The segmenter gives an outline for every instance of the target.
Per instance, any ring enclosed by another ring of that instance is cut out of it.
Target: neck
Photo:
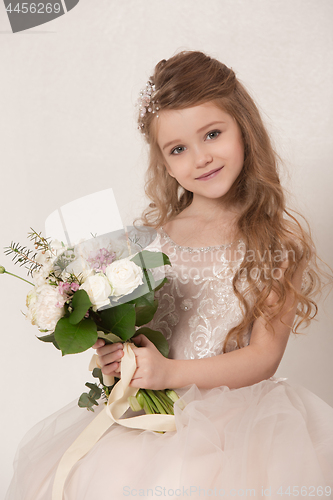
[[[235,223],[241,211],[241,206],[237,205],[231,206],[223,200],[219,199],[210,199],[194,196],[191,205],[182,212],[182,215],[194,218],[199,222],[207,225],[212,224]]]

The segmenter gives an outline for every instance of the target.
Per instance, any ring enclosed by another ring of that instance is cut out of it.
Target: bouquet
[[[99,337],[107,343],[126,342],[140,334],[144,334],[164,356],[168,357],[168,344],[162,333],[144,326],[152,320],[158,306],[154,293],[168,281],[165,277],[155,282],[152,271],[153,268],[171,264],[167,255],[161,252],[143,250],[137,240],[131,242],[142,249],[131,256],[130,246],[127,238],[127,249],[121,241],[111,240],[109,235],[92,238],[71,246],[58,241],[51,241],[32,229],[28,236],[34,247],[34,251],[13,242],[5,250],[5,254],[13,256],[14,263],[25,266],[33,282],[27,280],[7,271],[0,265],[0,274],[6,273],[30,283],[33,287],[27,295],[26,303],[27,309],[26,317],[44,334],[37,338],[44,342],[51,343],[65,355],[83,352],[93,346]],[[156,391],[140,389],[135,396],[130,397],[129,403],[133,411],[144,409],[146,413],[156,413],[173,414],[173,403],[179,398],[173,390]],[[85,383],[90,391],[82,394],[78,402],[79,406],[93,411],[100,398],[107,399],[117,380],[104,377],[94,355],[92,362],[92,377],[98,379],[98,383]]]

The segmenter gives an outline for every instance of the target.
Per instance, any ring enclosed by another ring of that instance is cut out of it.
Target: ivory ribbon
[[[87,454],[103,435],[115,422],[125,427],[145,430],[158,431],[175,431],[176,428],[174,415],[155,414],[132,417],[124,419],[119,419],[130,406],[128,400],[129,396],[135,396],[139,388],[128,387],[136,369],[136,362],[135,355],[132,349],[133,344],[129,343],[124,343],[124,355],[121,361],[121,377],[111,392],[106,406],[84,430],[62,456],[57,469],[53,486],[52,496],[52,500],[63,500],[63,493],[66,480],[70,472],[76,463]]]

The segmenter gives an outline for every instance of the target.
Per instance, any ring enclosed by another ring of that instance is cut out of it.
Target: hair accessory
[[[155,86],[149,79],[145,88],[141,90],[139,95],[138,102],[140,115],[139,121],[144,118],[147,112],[154,114],[158,117],[158,109],[159,111],[158,102],[154,98],[156,94]],[[144,123],[140,123],[138,127],[143,133]]]

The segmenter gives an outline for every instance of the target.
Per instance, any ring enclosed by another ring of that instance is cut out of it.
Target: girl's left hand
[[[164,357],[147,337],[142,334],[140,334],[130,340],[139,347],[133,347],[133,351],[135,355],[136,359],[137,368],[130,383],[130,387],[155,390],[162,390],[167,388],[167,375],[169,366],[168,359]]]

